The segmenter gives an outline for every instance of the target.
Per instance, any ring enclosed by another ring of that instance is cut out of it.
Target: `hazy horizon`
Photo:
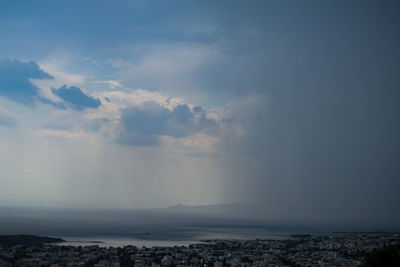
[[[284,1],[159,1],[7,1],[0,2],[0,207],[40,207],[81,209],[132,210],[169,207],[180,203],[190,206],[204,206],[225,203],[247,204],[249,208],[232,208],[232,212],[267,222],[323,222],[328,224],[369,225],[379,228],[395,228],[400,225],[398,206],[400,202],[400,89],[400,5],[398,1]],[[2,216],[8,216],[9,210],[2,209]]]
[[[186,206],[184,210],[179,207],[174,207],[159,209],[132,209],[128,210],[116,209],[90,209],[80,208],[68,209],[64,208],[0,207],[0,235],[30,234],[66,237],[78,240],[88,238],[93,240],[106,238],[115,239],[126,238],[134,240],[156,240],[195,241],[213,238],[226,238],[249,239],[270,238],[274,239],[289,238],[291,234],[331,235],[354,232],[367,232],[371,233],[386,232],[399,232],[399,227],[395,224],[377,225],[373,223],[341,221],[325,221],[274,219],[270,220],[260,217],[254,217],[251,212],[226,208],[213,206],[199,209]]]

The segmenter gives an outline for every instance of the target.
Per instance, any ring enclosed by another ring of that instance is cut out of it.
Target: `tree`
[[[400,243],[393,245],[385,246],[381,248],[372,250],[371,252],[367,253],[362,264],[361,263],[361,267],[376,267],[380,266],[391,267],[395,267],[400,266]]]

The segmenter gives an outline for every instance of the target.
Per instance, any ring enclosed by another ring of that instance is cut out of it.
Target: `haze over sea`
[[[116,246],[134,245],[139,246],[164,246],[187,245],[206,240],[219,239],[287,239],[292,234],[302,233],[324,235],[339,231],[366,230],[364,231],[382,230],[365,225],[364,227],[341,224],[334,225],[320,222],[301,222],[297,223],[280,221],[268,221],[253,216],[243,217],[243,209],[249,209],[249,205],[241,204],[224,204],[220,205],[200,206],[189,206],[179,205],[162,209],[124,210],[66,209],[27,207],[23,208],[7,207],[0,207],[0,234],[34,234],[60,237],[67,241],[61,245],[85,246],[83,245]]]

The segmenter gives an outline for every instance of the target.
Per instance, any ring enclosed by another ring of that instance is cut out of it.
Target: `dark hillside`
[[[41,244],[48,243],[54,243],[63,242],[66,241],[60,238],[56,238],[43,236],[27,235],[0,235],[0,245],[6,246],[25,245]]]

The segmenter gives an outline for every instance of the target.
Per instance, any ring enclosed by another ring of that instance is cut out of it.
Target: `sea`
[[[203,227],[189,227],[173,228],[169,229],[170,232],[160,232],[152,234],[151,232],[137,233],[128,233],[125,235],[95,235],[65,236],[57,236],[67,241],[65,242],[59,243],[59,245],[84,246],[96,245],[102,247],[121,247],[130,245],[138,247],[162,247],[185,246],[198,243],[219,240],[248,240],[261,239],[276,240],[291,239],[291,232],[282,232],[272,231],[267,229],[239,227],[230,228],[208,227]],[[162,231],[168,231],[163,226]]]
[[[348,230],[342,228],[312,225],[306,225],[291,223],[256,220],[243,217],[230,217],[213,215],[201,213],[175,212],[160,210],[82,210],[35,208],[26,208],[0,207],[0,235],[13,234],[26,234],[59,237],[66,241],[58,245],[66,245],[80,246],[97,245],[103,247],[118,247],[132,245],[137,247],[170,246],[185,246],[201,242],[209,242],[213,240],[245,240],[264,239],[275,240],[290,239],[292,234],[311,234],[320,235],[329,234],[333,231]]]

